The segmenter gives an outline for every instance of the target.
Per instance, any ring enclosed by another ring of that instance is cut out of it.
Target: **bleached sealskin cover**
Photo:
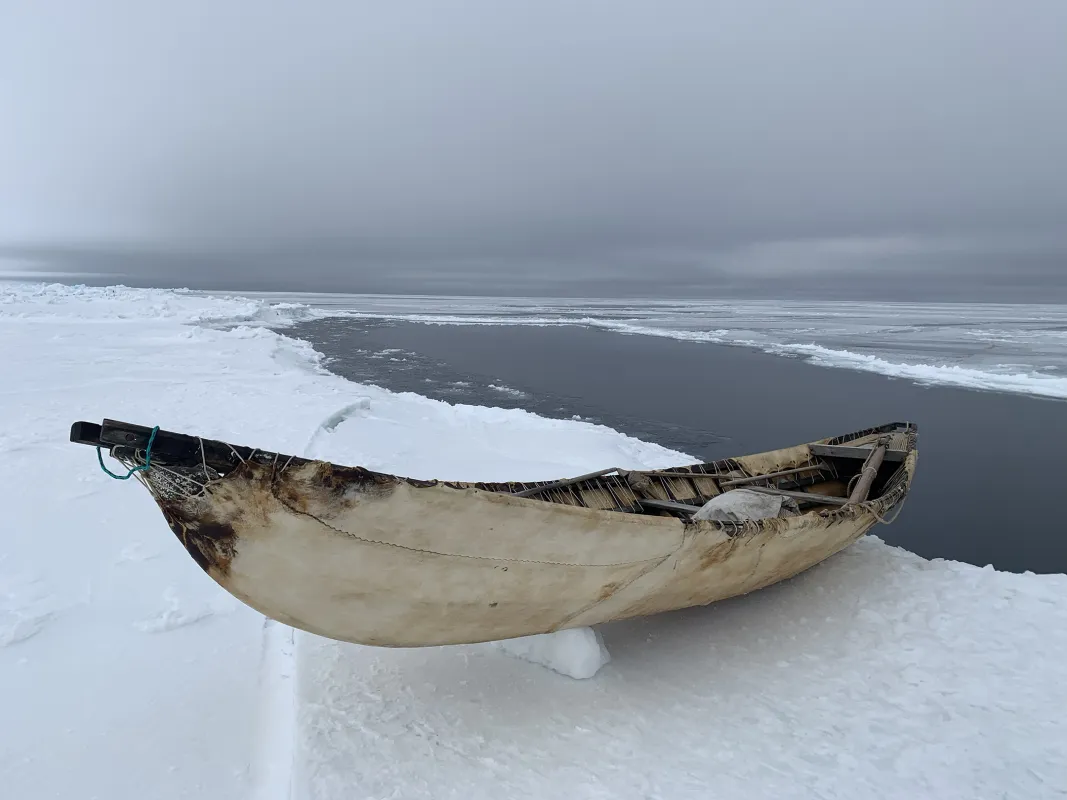
[[[141,426],[107,420],[101,425],[79,421],[72,427],[71,440],[108,449],[152,493],[168,525],[196,563],[231,594],[270,618],[333,639],[382,646],[422,646],[488,641],[548,632],[704,604],[753,591],[805,571],[854,542],[878,522],[897,516],[909,490],[917,462],[917,429],[911,423],[896,423],[775,451],[658,471],[609,470],[578,481],[475,483],[418,480],[274,453],[167,431],[157,431]],[[692,514],[713,497],[740,487],[796,498],[800,513],[739,523],[694,520]]]

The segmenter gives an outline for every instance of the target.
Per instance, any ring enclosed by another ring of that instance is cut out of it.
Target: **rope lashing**
[[[97,451],[98,461],[103,472],[112,478],[118,480],[128,480],[134,473],[148,470],[151,464],[151,454],[154,441],[160,426],[155,426],[152,430],[145,453],[145,464],[133,467],[124,475],[120,475],[113,473],[105,466],[102,456],[102,450],[101,446],[97,446]]]

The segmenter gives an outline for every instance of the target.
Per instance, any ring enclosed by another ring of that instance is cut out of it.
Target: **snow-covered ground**
[[[0,485],[7,510],[0,545],[0,796],[15,798],[410,798],[1059,797],[1067,792],[1067,575],[1015,575],[948,562],[929,562],[870,538],[790,582],[715,606],[605,626],[600,632],[612,658],[589,680],[574,680],[489,645],[388,651],[336,643],[274,625],[222,592],[189,560],[140,486],[104,477],[91,450],[66,442],[71,421],[110,417],[425,477],[538,479],[610,465],[667,465],[687,458],[583,422],[543,419],[520,411],[461,407],[352,384],[323,371],[310,347],[261,327],[305,313],[298,307],[160,291],[0,285],[0,412]]]

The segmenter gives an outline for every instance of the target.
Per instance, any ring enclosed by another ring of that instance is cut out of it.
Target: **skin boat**
[[[74,422],[70,441],[107,450],[150,491],[172,531],[203,571],[234,596],[272,619],[328,638],[378,646],[414,647],[496,640],[589,625],[705,604],[757,590],[800,573],[850,545],[878,523],[896,519],[909,491],[918,459],[916,425],[895,423],[774,451],[663,470],[640,471],[611,469],[559,481],[483,483],[416,480],[105,419],[103,423]],[[784,497],[791,511],[770,518],[718,521],[692,518],[706,501],[739,488]]]

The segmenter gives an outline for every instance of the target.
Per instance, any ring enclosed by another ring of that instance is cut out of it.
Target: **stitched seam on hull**
[[[747,587],[749,582],[757,572],[761,561],[764,548],[770,543],[771,539],[767,539],[761,544],[759,546],[755,563],[752,569],[741,584],[741,593],[747,593]]]
[[[652,561],[660,561],[670,557],[673,553],[633,561],[612,563],[579,563],[556,561],[472,555],[468,554],[448,553],[398,544],[380,540],[369,539],[333,526],[313,514],[294,508],[285,501],[275,495],[280,504],[287,509],[297,515],[309,517],[325,527],[346,537],[366,543],[386,546],[408,551],[449,557],[512,563],[523,563],[578,567],[623,567],[646,563]]]
[[[684,540],[674,551],[664,556],[640,571],[606,597],[593,601],[577,611],[569,615],[554,628],[559,630],[576,618],[586,613],[599,605],[616,596],[621,592],[629,587],[638,580],[652,572],[668,560],[680,550],[684,543]]]

